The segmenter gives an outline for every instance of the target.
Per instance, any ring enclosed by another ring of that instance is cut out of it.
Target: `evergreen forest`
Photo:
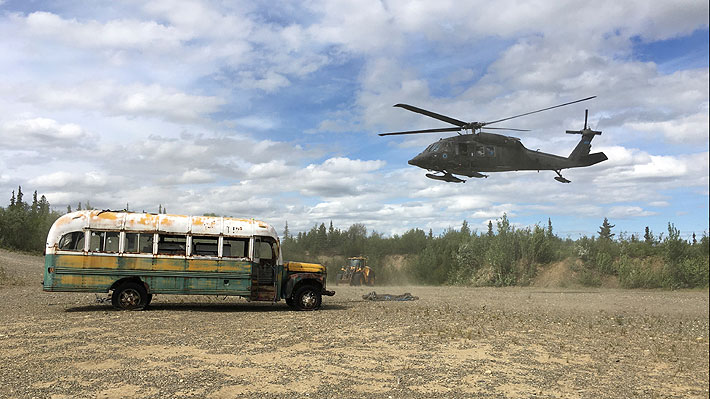
[[[287,223],[281,236],[285,260],[297,260],[324,263],[328,268],[329,276],[333,277],[349,256],[367,256],[369,265],[376,271],[378,284],[404,284],[486,286],[529,286],[541,271],[562,261],[573,273],[577,284],[594,287],[611,278],[624,288],[663,288],[668,289],[708,287],[710,241],[706,232],[700,237],[693,236],[687,240],[681,237],[681,231],[670,221],[665,232],[654,234],[647,226],[643,237],[611,232],[615,226],[605,217],[596,235],[574,239],[557,237],[550,219],[546,225],[516,228],[505,215],[488,225],[487,232],[472,231],[465,220],[458,229],[450,228],[438,235],[418,229],[412,229],[400,235],[385,236],[375,231],[369,232],[364,224],[357,223],[344,230],[323,223],[314,225],[309,231],[291,234]],[[41,254],[50,226],[63,213],[52,210],[45,196],[34,192],[31,203],[25,200],[22,188],[11,193],[10,204],[5,208],[0,207],[0,248]],[[83,208],[92,209],[88,201]],[[80,202],[76,209],[83,209]]]

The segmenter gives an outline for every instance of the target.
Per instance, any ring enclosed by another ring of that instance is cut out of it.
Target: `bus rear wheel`
[[[135,282],[126,282],[117,287],[113,292],[112,297],[112,305],[116,308],[122,310],[141,310],[145,308],[149,302],[147,290],[143,285]]]
[[[319,287],[310,284],[308,285],[303,285],[296,290],[293,296],[293,304],[292,308],[302,311],[310,311],[319,309],[322,302],[322,296]]]

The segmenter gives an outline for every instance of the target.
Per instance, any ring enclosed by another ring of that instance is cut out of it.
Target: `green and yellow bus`
[[[240,296],[252,301],[276,302],[283,298],[290,307],[299,310],[315,310],[320,308],[323,295],[334,295],[333,291],[326,290],[326,268],[319,264],[296,262],[283,262],[280,244],[275,229],[266,223],[251,219],[87,210],[69,213],[57,219],[49,231],[45,252],[44,291],[97,292],[112,292],[111,299],[114,307],[127,310],[141,310],[151,302],[153,294],[194,294]]]

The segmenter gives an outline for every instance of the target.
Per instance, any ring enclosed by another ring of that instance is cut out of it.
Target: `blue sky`
[[[557,235],[574,237],[595,234],[605,216],[616,226],[614,232],[640,233],[647,225],[656,233],[665,232],[670,221],[686,235],[708,231],[708,90],[708,2],[581,1],[555,2],[356,1],[256,2],[172,1],[74,2],[0,0],[0,139],[0,194],[22,185],[26,193],[37,189],[58,210],[89,200],[94,207],[156,211],[160,203],[173,213],[192,214],[212,213],[261,218],[281,229],[287,220],[291,231],[303,231],[322,221],[344,229],[357,222],[384,234],[397,234],[416,227],[439,232],[465,221],[479,230],[505,213],[520,228],[552,220]],[[489,178],[454,184],[426,179],[424,171],[405,162],[445,134],[379,137],[377,132],[439,127],[440,122],[391,106],[404,102],[464,120],[491,120],[594,95],[595,100],[515,120],[510,126],[531,129],[518,135],[526,147],[567,156],[578,139],[564,134],[565,129],[581,129],[586,107],[590,110],[590,126],[604,133],[593,141],[593,151],[604,151],[610,160],[591,167],[563,172],[573,183],[564,185],[553,180],[554,172],[493,173]]]

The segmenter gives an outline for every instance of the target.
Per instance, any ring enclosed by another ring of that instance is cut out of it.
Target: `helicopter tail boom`
[[[576,166],[579,167],[590,166],[604,161],[608,159],[606,155],[602,152],[588,154],[579,158],[575,160],[577,164]]]

